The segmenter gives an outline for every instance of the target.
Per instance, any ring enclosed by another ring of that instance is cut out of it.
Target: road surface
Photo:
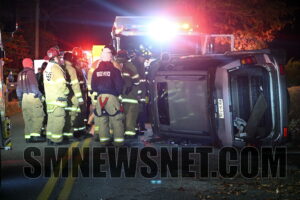
[[[241,177],[239,174],[233,178],[222,178],[218,176],[207,178],[200,178],[196,172],[196,178],[186,177],[181,176],[173,178],[167,178],[159,177],[162,170],[158,163],[158,177],[146,178],[140,172],[141,166],[145,166],[143,162],[138,162],[135,177],[125,177],[124,172],[122,177],[115,178],[110,176],[114,171],[107,170],[111,167],[107,158],[108,154],[101,154],[101,159],[105,162],[100,170],[106,172],[106,177],[97,177],[102,175],[96,174],[94,168],[99,165],[99,154],[95,154],[95,148],[101,151],[100,145],[92,138],[85,139],[68,145],[64,145],[68,151],[73,147],[82,152],[82,149],[88,148],[88,154],[89,162],[80,161],[79,156],[67,157],[63,159],[62,165],[68,174],[68,177],[54,176],[53,169],[48,177],[45,176],[46,143],[26,144],[24,140],[23,133],[24,124],[21,114],[17,114],[11,118],[12,122],[12,133],[13,151],[1,151],[1,186],[0,199],[68,199],[115,200],[120,199],[124,200],[151,199],[196,199],[299,199],[300,187],[300,162],[298,150],[288,150],[287,163],[287,175],[282,178],[262,178],[259,176],[249,179]],[[39,160],[42,167],[40,176],[34,178],[27,177],[24,171],[24,167],[32,167],[24,158],[24,152],[29,147],[34,147],[40,151],[41,155],[33,157]],[[148,130],[145,136],[141,136],[136,140],[131,142],[131,146],[138,148],[139,152],[146,147],[157,149],[164,147],[173,147],[176,149],[179,145],[162,141],[153,143],[145,142],[153,136],[150,128],[148,125]],[[219,149],[214,148],[209,158],[209,169],[215,169],[218,165],[218,153]],[[84,177],[79,172],[79,176],[73,176],[71,172],[74,171],[74,166],[70,164],[72,159],[77,163],[82,164],[83,173],[89,172],[88,177]],[[155,159],[160,160],[160,152]],[[200,166],[199,162],[195,161],[195,166]],[[184,172],[179,166],[179,171]],[[97,164],[93,165],[95,159]],[[181,150],[178,151],[182,154]]]

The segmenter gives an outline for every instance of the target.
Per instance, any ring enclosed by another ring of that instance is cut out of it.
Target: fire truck
[[[192,142],[225,146],[244,146],[248,144],[263,145],[275,145],[282,144],[288,136],[287,121],[287,92],[283,67],[277,61],[270,50],[234,51],[234,35],[201,34],[192,24],[191,18],[186,17],[182,18],[135,17],[117,16],[112,31],[112,41],[117,50],[124,49],[129,51],[135,48],[146,47],[153,52],[153,60],[150,64],[148,78],[150,98],[151,122],[154,135],[162,137],[182,139]]]

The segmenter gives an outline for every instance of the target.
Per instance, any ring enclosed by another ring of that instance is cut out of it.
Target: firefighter
[[[19,101],[21,104],[22,111],[25,124],[25,138],[26,142],[44,142],[45,138],[41,137],[41,131],[43,123],[44,115],[43,107],[42,100],[43,102],[43,97],[42,93],[38,90],[38,85],[33,69],[33,61],[29,58],[25,58],[22,62],[24,68],[18,75],[17,86],[16,91]]]
[[[68,52],[64,54],[64,62],[65,66],[66,74],[67,85],[70,92],[69,91],[68,98],[68,106],[65,108],[66,112],[66,119],[63,136],[66,138],[70,141],[74,139],[73,135],[74,129],[74,123],[77,116],[81,114],[81,111],[79,106],[83,104],[84,103],[76,71],[72,64],[73,58],[72,54]]]
[[[43,73],[48,63],[47,62],[43,62],[43,63],[39,69],[38,67],[38,74],[37,72],[36,77],[38,84],[38,86],[40,91],[43,95],[44,96],[45,96],[44,85],[43,77]],[[45,115],[43,122],[42,131],[44,132],[46,130],[47,120],[47,116],[46,103],[47,102],[43,101],[43,108]]]
[[[139,112],[137,120],[138,130],[139,134],[143,134],[147,129],[145,127],[145,123],[147,119],[147,110],[146,106],[147,92],[147,83],[145,71],[145,66],[144,64],[146,60],[150,58],[151,53],[148,50],[144,49],[140,49],[135,52],[136,54],[132,62],[136,66],[139,76],[140,76],[138,93],[139,107]]]
[[[111,137],[109,131],[109,125],[113,130],[114,144],[118,146],[122,145],[124,142],[124,132],[123,115],[121,105],[117,96],[121,95],[123,87],[123,82],[120,71],[114,67],[113,63],[111,62],[113,57],[112,52],[112,47],[107,46],[103,49],[102,56],[102,60],[98,66],[95,70],[92,75],[91,82],[91,87],[92,91],[97,92],[97,101],[95,105],[96,107],[94,111],[95,117],[95,122],[99,129],[99,137],[101,145],[106,145],[110,143]]]
[[[65,108],[67,105],[67,96],[69,92],[67,85],[66,78],[66,74],[59,57],[59,49],[52,47],[47,51],[47,55],[49,58],[49,62],[43,74],[47,109],[48,117],[48,121],[46,133],[48,140],[48,144],[52,145],[58,145],[63,144],[63,130],[65,122]]]
[[[124,85],[122,99],[122,103],[124,107],[125,121],[125,134],[127,138],[134,138],[136,135],[136,124],[139,111],[138,97],[139,83],[139,74],[134,64],[128,60],[128,53],[124,50],[120,50],[117,55],[116,60],[116,61],[122,65],[122,76],[124,81]]]
[[[74,47],[72,51],[72,53],[74,57],[74,63],[73,63],[76,70],[77,76],[79,81],[80,87],[82,94],[82,96],[84,103],[80,105],[81,113],[82,114],[78,115],[75,121],[74,134],[77,135],[82,135],[85,137],[89,136],[86,132],[86,124],[88,120],[87,98],[87,89],[86,85],[85,71],[83,70],[84,66],[83,55],[83,51],[82,49],[78,47]]]
[[[91,104],[89,110],[93,111],[97,102],[97,93],[93,91],[92,92],[91,83],[92,75],[95,70],[98,66],[101,61],[100,59],[99,59],[92,63],[91,67],[88,71],[87,76],[87,81],[88,97],[90,98]],[[93,112],[90,112],[90,113],[87,125],[91,126],[90,130],[90,134],[99,132],[99,123],[94,122],[99,118],[95,118],[95,116]],[[94,135],[96,136],[95,140],[98,141],[99,141],[98,134]]]

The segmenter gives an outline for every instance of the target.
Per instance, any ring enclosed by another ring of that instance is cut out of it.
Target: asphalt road
[[[98,142],[91,138],[86,139],[66,145],[60,147],[66,147],[68,152],[75,148],[81,152],[85,147],[88,153],[85,159],[89,158],[88,162],[81,161],[79,156],[74,156],[64,157],[62,164],[64,172],[68,172],[67,177],[55,176],[52,169],[50,178],[45,176],[46,171],[45,164],[47,157],[46,143],[26,144],[23,138],[23,123],[22,116],[19,114],[12,117],[12,133],[13,151],[1,151],[1,182],[0,199],[78,199],[115,200],[120,199],[124,200],[143,199],[216,199],[299,199],[300,187],[300,163],[299,154],[297,149],[289,150],[287,158],[287,175],[282,178],[261,178],[260,175],[250,179],[244,178],[238,174],[233,178],[222,178],[219,176],[207,178],[201,178],[197,172],[195,177],[190,178],[179,176],[184,171],[180,167],[174,171],[178,170],[179,177],[171,178],[164,178],[160,177],[162,170],[159,163],[158,166],[157,177],[145,178],[141,172],[141,167],[146,165],[142,162],[138,162],[136,168],[134,177],[125,177],[125,171],[120,178],[111,177],[118,169],[112,169],[110,161],[109,154],[105,153],[99,154],[96,153],[98,148],[98,153],[104,149],[108,152],[108,148],[101,148]],[[160,149],[161,147],[174,148],[183,146],[165,141],[151,142],[145,142],[152,138],[152,132],[148,125],[148,130],[145,136],[141,136],[136,140],[129,141],[131,147],[137,148],[139,153],[146,147],[153,149]],[[27,177],[23,168],[32,166],[24,159],[24,152],[29,147],[35,147],[40,151],[41,155],[33,157],[39,161],[41,166],[41,174],[35,178],[31,178]],[[213,152],[209,155],[209,170],[214,170],[218,169],[218,149],[212,148]],[[71,174],[75,170],[74,163],[82,164],[82,171],[78,177]],[[165,160],[158,151],[158,155],[154,156],[154,160]],[[99,177],[99,171],[106,172],[106,177]],[[196,160],[194,166],[191,170],[196,169],[200,161]],[[97,171],[97,166],[103,161],[101,168]],[[89,172],[88,177],[83,177],[83,174]],[[179,148],[179,155],[182,155],[182,150]],[[118,158],[122,158],[126,155],[119,155]],[[141,160],[141,153],[138,158]],[[112,151],[117,149],[111,148]]]

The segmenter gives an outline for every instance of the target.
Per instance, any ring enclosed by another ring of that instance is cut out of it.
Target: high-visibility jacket
[[[145,72],[145,68],[144,63],[139,62],[137,59],[134,59],[132,62],[136,68],[138,73],[140,77],[139,76],[139,81],[138,88],[139,86],[138,92],[139,100],[140,102],[144,102],[146,101],[147,87],[147,81]]]
[[[122,76],[124,81],[124,85],[122,99],[122,103],[132,103],[137,104],[138,102],[138,94],[139,86],[138,88],[139,83],[139,79],[140,77],[138,73],[137,69],[133,63],[128,61],[127,61],[123,63],[122,72]]]
[[[47,108],[47,112],[53,112],[56,107],[66,107],[67,105],[67,96],[69,92],[67,85],[66,78],[66,74],[63,68],[58,64],[53,62],[49,62],[46,68],[43,73],[44,83],[45,93]]]
[[[65,66],[67,73],[67,84],[69,85],[69,89],[70,91],[69,96],[71,99],[72,105],[73,103],[71,110],[72,108],[74,112],[76,108],[76,111],[80,111],[78,109],[78,104],[83,102],[82,94],[79,82],[75,68],[73,67],[71,62],[67,61],[65,61]]]

